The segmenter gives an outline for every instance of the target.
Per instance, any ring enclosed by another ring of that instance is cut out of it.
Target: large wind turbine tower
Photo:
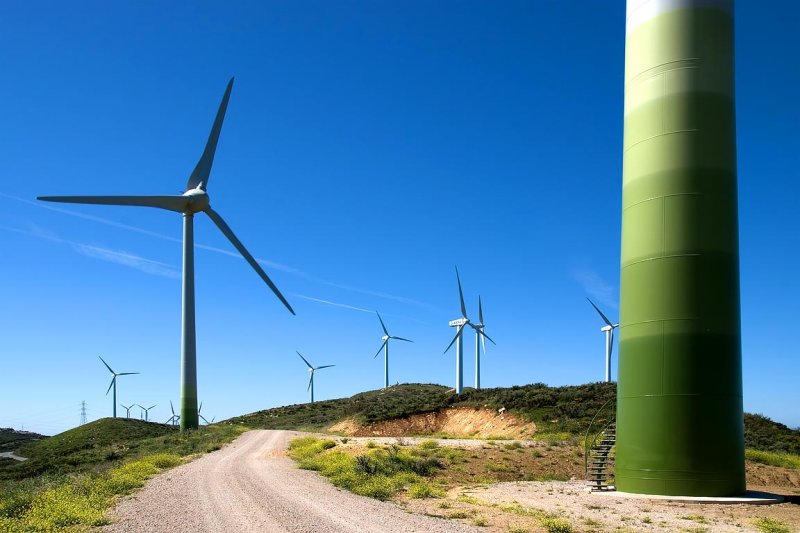
[[[615,483],[619,491],[664,495],[731,496],[745,492],[741,357],[734,84],[734,12],[732,0],[627,0],[620,309],[620,327]]]
[[[182,320],[181,345],[181,391],[180,420],[181,430],[198,428],[196,348],[194,263],[194,214],[205,213],[256,272],[289,311],[294,314],[292,308],[255,259],[245,247],[218,213],[212,209],[207,191],[212,165],[234,81],[231,77],[221,101],[204,150],[186,184],[186,191],[181,195],[141,196],[46,196],[37,198],[45,201],[73,203],[151,207],[179,213],[183,218]]]

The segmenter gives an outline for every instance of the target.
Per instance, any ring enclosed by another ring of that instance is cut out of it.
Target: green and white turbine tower
[[[740,321],[736,152],[734,88],[734,12],[732,0],[628,0],[626,36],[619,354],[615,480],[618,491],[651,494],[725,497],[745,492]]]
[[[182,326],[181,345],[181,393],[180,420],[181,430],[198,428],[195,313],[193,216],[197,213],[205,213],[227,238],[290,312],[295,314],[292,308],[255,259],[239,240],[219,214],[211,208],[209,196],[206,191],[217,145],[234,80],[232,77],[225,91],[204,150],[186,185],[186,191],[181,195],[143,196],[45,196],[37,199],[47,201],[73,203],[153,207],[183,214]]]

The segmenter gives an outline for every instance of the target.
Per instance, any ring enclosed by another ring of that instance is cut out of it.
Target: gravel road
[[[113,523],[103,528],[104,532],[241,532],[313,532],[317,533],[340,532],[388,533],[409,532],[458,532],[481,531],[458,522],[411,514],[394,504],[359,496],[336,488],[316,473],[298,469],[293,461],[282,454],[290,439],[301,434],[295,432],[258,430],[248,432],[221,450],[204,456],[151,479],[143,490],[121,501],[112,511]]]

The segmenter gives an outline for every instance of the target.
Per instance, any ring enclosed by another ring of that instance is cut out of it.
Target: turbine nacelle
[[[469,319],[465,318],[461,318],[449,321],[448,325],[451,327],[455,327],[462,326],[469,323]]]
[[[206,191],[200,188],[204,185],[202,183],[196,188],[185,191],[182,195],[187,201],[185,208],[184,213],[190,213],[192,214],[202,212],[209,208],[210,204],[210,199]]]

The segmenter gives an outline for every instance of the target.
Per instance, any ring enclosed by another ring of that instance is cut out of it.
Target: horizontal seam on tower
[[[668,194],[650,197],[647,198],[634,203],[626,207],[623,207],[623,212],[626,210],[631,208],[642,203],[658,199],[673,197],[682,196],[687,196],[692,195],[699,196],[704,193],[698,192],[683,192],[679,193]]]
[[[672,318],[658,319],[648,320],[633,322],[626,323],[619,326],[621,330],[622,329],[632,326],[644,324],[659,323],[670,321],[700,320],[700,317],[686,317],[682,318]]]
[[[681,133],[698,132],[702,130],[696,128],[694,129],[677,130],[669,132],[661,133],[636,142],[623,150],[623,153],[626,153],[635,147],[642,143],[655,139],[659,137]]]
[[[635,82],[640,78],[648,79],[655,76],[668,72],[676,70],[694,68],[698,68],[699,58],[685,58],[687,59],[676,60],[660,64],[645,70],[637,74],[628,81],[624,82],[626,87],[631,83]],[[686,65],[663,68],[668,65],[678,64],[679,63],[683,63]]]
[[[631,266],[649,261],[679,257],[698,257],[704,255],[700,253],[687,253],[685,254],[675,254],[663,255],[644,259],[636,260],[621,266],[621,270]]]

